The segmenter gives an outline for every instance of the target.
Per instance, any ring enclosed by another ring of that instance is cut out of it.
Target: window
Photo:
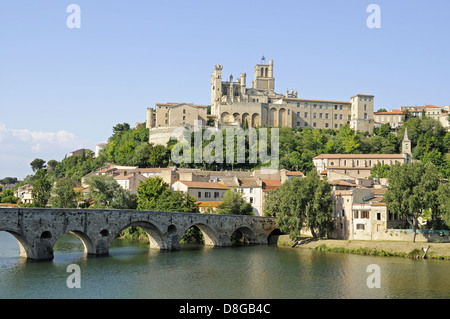
[[[334,109],[337,110],[338,109],[338,105],[334,105]]]
[[[336,120],[337,120],[338,116],[336,113],[334,117],[335,119]]]
[[[353,211],[353,218],[355,218],[355,219],[359,218],[359,211]]]
[[[333,126],[336,128],[338,128],[338,125],[336,124]]]
[[[218,192],[214,192],[214,198],[220,198],[220,193]]]
[[[299,127],[301,125],[300,122],[297,122],[297,127]]]
[[[325,114],[325,119],[328,119],[328,115],[330,114],[326,113]]]
[[[300,112],[297,112],[297,117],[300,117]]]
[[[322,105],[319,105],[319,108],[322,109]]]
[[[343,119],[343,115],[341,114],[340,113],[339,119],[342,120]]]
[[[313,113],[313,118],[317,118],[317,113]]]
[[[377,220],[381,220],[381,213],[377,213]]]
[[[314,121],[313,126],[314,127],[316,127],[316,123]]]
[[[368,219],[369,217],[369,211],[361,211],[361,218]]]
[[[313,104],[313,108],[316,108],[318,106],[315,104]]]
[[[186,110],[184,108],[183,110],[183,114],[186,114]]]
[[[249,197],[249,202],[252,203],[254,202],[253,197]]]
[[[305,106],[306,109],[308,107],[308,103],[305,103],[304,107]]]
[[[198,192],[198,198],[201,198],[201,192]]]
[[[357,230],[364,230],[365,229],[365,225],[363,224],[357,224],[356,227]]]
[[[343,106],[341,104],[340,106],[340,110],[343,110]]]
[[[308,117],[308,113],[306,111],[304,114],[305,119],[306,118]]]
[[[319,113],[319,118],[322,119],[322,113]]]
[[[329,123],[325,123],[325,128],[328,128],[329,127]]]
[[[205,198],[211,198],[211,192],[205,192]]]
[[[297,103],[297,107],[300,107],[300,103]]]

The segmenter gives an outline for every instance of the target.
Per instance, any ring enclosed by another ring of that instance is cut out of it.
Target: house
[[[25,184],[27,185],[20,186],[14,193],[14,196],[20,198],[21,202],[25,204],[32,204],[33,202],[32,194],[33,186],[29,184]]]
[[[123,173],[119,175],[113,176],[113,177],[123,189],[130,191],[136,191],[140,183],[141,182],[145,181],[147,178],[139,173],[133,172],[130,173],[126,171],[123,171]]]
[[[171,189],[175,191],[179,191],[190,195],[194,197],[197,201],[197,203],[202,213],[208,207],[215,209],[220,204],[225,193],[228,189],[230,188],[220,183],[212,182],[185,181],[177,181],[171,185]]]

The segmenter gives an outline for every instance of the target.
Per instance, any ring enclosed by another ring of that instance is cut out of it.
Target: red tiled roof
[[[230,188],[222,184],[214,182],[206,182],[188,181],[178,181],[183,184],[190,188],[201,188],[220,189],[228,189]]]
[[[194,203],[199,206],[197,207],[217,207],[223,202],[219,201],[198,201]]]
[[[288,176],[303,176],[304,174],[302,172],[298,171],[287,171],[286,174]]]
[[[268,190],[277,188],[281,186],[281,181],[279,180],[262,180],[263,184],[262,183],[263,188],[262,186],[263,189],[268,189]]]
[[[338,158],[347,159],[379,159],[377,158],[384,159],[401,159],[403,158],[402,154],[322,154],[312,158],[315,159],[340,159]]]

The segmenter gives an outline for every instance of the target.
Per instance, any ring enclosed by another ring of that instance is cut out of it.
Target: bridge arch
[[[231,235],[230,239],[233,244],[237,244],[250,245],[258,243],[257,236],[253,230],[250,227],[246,226],[243,226],[236,228]]]
[[[151,249],[167,249],[167,244],[164,238],[163,233],[157,226],[150,222],[144,221],[136,221],[130,223],[123,227],[118,230],[111,239],[110,243],[111,245],[112,240],[118,236],[121,232],[130,227],[139,227],[143,229],[146,233],[149,239]]]
[[[19,247],[19,256],[27,258],[28,257],[32,257],[31,247],[30,244],[26,238],[21,234],[15,231],[7,229],[0,229],[0,231],[3,231],[15,237],[18,243]]]
[[[218,235],[212,228],[205,224],[201,223],[194,223],[189,226],[185,228],[184,228],[182,232],[180,232],[180,237],[190,228],[195,226],[200,229],[204,237],[205,246],[215,246],[219,245],[219,239]]]

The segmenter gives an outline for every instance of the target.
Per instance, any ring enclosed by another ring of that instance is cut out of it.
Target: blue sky
[[[210,104],[210,77],[215,64],[222,64],[224,77],[247,72],[247,86],[251,85],[254,64],[259,63],[262,55],[273,60],[276,91],[282,93],[289,89],[298,90],[300,97],[348,101],[353,94],[362,93],[375,95],[375,108],[395,109],[402,105],[450,105],[449,78],[450,2],[446,0],[422,1],[409,0],[385,1],[370,0],[284,1],[234,1],[101,1],[63,0],[21,1],[3,0],[0,4],[0,177],[11,176],[22,178],[31,173],[29,163],[35,158],[62,160],[70,151],[83,147],[94,149],[96,144],[107,140],[115,124],[126,122],[132,124],[145,121],[146,108],[161,102],[191,102],[201,104]],[[72,3],[79,4],[81,11],[81,29],[68,29],[66,7]],[[381,12],[381,29],[369,29],[365,22],[370,14],[366,10],[371,3],[379,5]]]

